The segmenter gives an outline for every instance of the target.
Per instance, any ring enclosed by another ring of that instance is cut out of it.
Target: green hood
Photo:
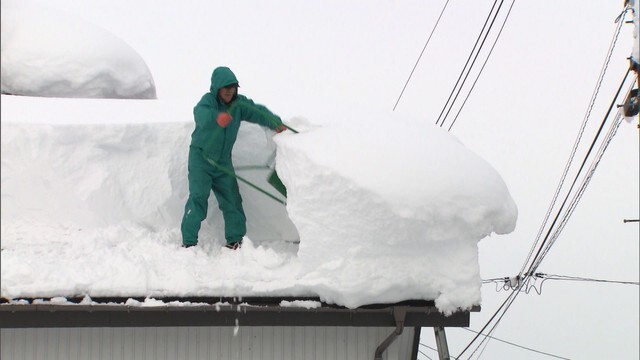
[[[227,67],[217,67],[213,72],[211,79],[211,83],[210,90],[213,95],[217,98],[218,90],[226,86],[239,83],[234,73]]]
[[[210,92],[205,93],[194,108],[194,119],[197,125],[192,134],[191,146],[202,150],[205,156],[213,161],[231,164],[231,154],[242,121],[248,121],[271,129],[275,129],[282,124],[282,120],[263,105],[257,104],[245,96],[236,94],[231,104],[225,104],[217,95],[220,88],[239,82],[233,72],[228,67],[218,67],[212,72]],[[218,125],[216,119],[220,112],[228,112],[234,120],[224,128]]]

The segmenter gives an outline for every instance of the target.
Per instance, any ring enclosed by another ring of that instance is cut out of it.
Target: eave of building
[[[131,306],[125,304],[129,298],[107,298],[93,299],[92,304],[73,304],[73,299],[67,304],[59,304],[35,302],[31,299],[26,303],[6,302],[0,305],[0,328],[75,327],[152,327],[175,326],[329,326],[374,327],[397,327],[399,315],[405,327],[469,327],[470,312],[481,311],[479,306],[474,307],[469,311],[460,311],[447,316],[438,311],[433,301],[407,301],[391,304],[373,304],[359,307],[354,309],[323,303],[317,298],[288,298],[284,297],[248,298],[191,298],[162,298],[164,304],[159,306]],[[282,301],[297,301],[313,301],[319,303],[318,307],[281,306]]]

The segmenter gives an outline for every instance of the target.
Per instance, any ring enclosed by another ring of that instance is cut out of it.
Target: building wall
[[[395,329],[390,328],[339,327],[158,327],[154,328],[58,328],[0,329],[1,360],[128,360],[157,360],[238,359],[329,360],[373,360],[377,346]],[[406,328],[401,336],[383,353],[386,360],[411,360],[414,328]]]

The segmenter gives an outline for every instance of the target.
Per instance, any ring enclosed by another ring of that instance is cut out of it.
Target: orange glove
[[[229,113],[225,112],[222,112],[218,114],[217,118],[217,122],[220,127],[225,128],[226,128],[233,119],[231,115]]]
[[[282,125],[278,125],[280,126],[276,127],[275,131],[278,133],[280,133],[286,130],[287,130],[286,126]]]

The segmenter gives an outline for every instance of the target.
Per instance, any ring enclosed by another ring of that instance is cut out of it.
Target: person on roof
[[[208,199],[212,189],[224,218],[226,247],[234,250],[239,248],[246,233],[246,219],[232,161],[232,150],[237,137],[241,121],[245,120],[274,130],[279,133],[286,130],[281,118],[271,112],[267,107],[255,103],[250,99],[238,93],[239,83],[234,73],[227,67],[217,67],[212,73],[210,91],[203,95],[201,99],[194,108],[195,129],[192,134],[188,158],[188,172],[189,194],[181,224],[182,240],[182,247],[190,247],[198,244],[198,235],[202,221],[207,217]]]

